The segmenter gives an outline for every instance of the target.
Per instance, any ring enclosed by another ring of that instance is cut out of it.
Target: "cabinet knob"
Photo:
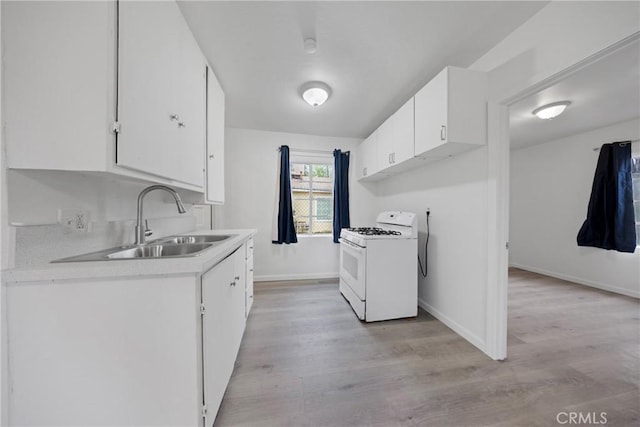
[[[447,140],[446,139],[446,126],[444,125],[441,126],[440,139],[443,141]]]
[[[230,283],[230,286],[236,286],[236,282],[234,281]]]
[[[236,281],[240,280],[240,278],[241,277],[237,276],[233,279]]]
[[[175,121],[179,121],[180,119],[178,114],[171,114],[170,116],[170,120]]]
[[[184,122],[178,122],[178,126],[179,128],[183,128],[187,126],[186,125]]]
[[[207,157],[210,159],[214,159],[214,155],[212,154],[211,154]]]

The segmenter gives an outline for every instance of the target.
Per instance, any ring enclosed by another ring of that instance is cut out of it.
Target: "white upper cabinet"
[[[415,156],[430,158],[443,158],[463,152],[478,146],[486,144],[486,126],[487,78],[485,73],[472,71],[456,67],[447,67],[419,91],[415,96]]]
[[[385,178],[390,175],[423,165],[428,162],[452,156],[486,144],[487,98],[488,85],[486,74],[455,67],[447,67],[435,77],[388,119],[368,138],[358,146],[357,154],[359,159],[357,178],[361,180],[376,180]],[[370,152],[375,144],[375,161],[370,158]]]
[[[206,115],[205,60],[178,7],[175,2],[10,2],[3,5],[4,78],[7,160],[9,168],[106,172],[203,192],[205,163]]]
[[[115,137],[110,128],[115,118],[115,8],[113,3],[105,2],[2,2],[3,81],[5,141],[8,167],[23,169],[79,170],[105,170],[109,163],[113,164]]]
[[[359,145],[356,150],[356,179],[360,180],[363,179],[371,179],[380,169],[378,162],[378,133],[377,131],[372,134]]]
[[[205,61],[176,3],[172,2],[119,2],[118,118],[121,128],[118,136],[117,153],[117,164],[122,166],[200,187],[204,185],[205,110]]]
[[[387,169],[391,172],[394,166],[399,164],[414,157],[414,100],[413,97],[382,124],[378,129],[378,152],[377,156],[379,165],[382,165],[381,170]]]
[[[206,183],[205,199],[207,203],[214,204],[224,204],[225,198],[224,140],[225,108],[225,95],[215,75],[210,67],[208,67],[207,76],[207,134],[206,167]]]
[[[376,129],[377,139],[376,160],[378,165],[380,165],[380,169],[384,169],[393,164],[392,158],[394,147],[393,148],[394,142],[393,116],[391,116]]]

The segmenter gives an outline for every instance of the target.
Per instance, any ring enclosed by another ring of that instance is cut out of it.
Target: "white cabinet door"
[[[413,97],[403,105],[393,116],[393,127],[394,131],[393,135],[394,141],[393,152],[392,156],[393,164],[399,164],[414,157],[414,99]]]
[[[177,92],[175,96],[175,110],[179,112],[180,118],[178,125],[178,138],[170,148],[170,152],[175,156],[172,162],[169,174],[172,179],[190,183],[194,185],[204,186],[205,168],[205,160],[204,156],[206,141],[206,62],[187,24],[177,6],[174,7],[179,15],[179,25],[176,29],[176,35],[179,39],[179,51],[175,53],[173,63],[176,68],[175,77]]]
[[[193,277],[157,277],[63,280],[3,285],[6,292],[7,338],[11,345],[7,350],[8,363],[12,367],[2,381],[11,384],[7,397],[8,425],[110,426],[197,426],[200,420],[201,379],[197,371],[197,360],[202,356],[199,347],[200,336],[196,312],[198,293]]]
[[[233,339],[232,348],[234,349],[233,358],[235,362],[245,328],[246,316],[246,248],[243,244],[233,255],[234,263],[234,280],[236,284],[234,286],[231,304],[233,308],[231,323],[233,326]]]
[[[233,369],[235,352],[232,351],[232,331],[233,327],[230,320],[233,316],[231,302],[233,298],[233,286],[235,271],[235,264],[232,257],[228,257],[202,276],[202,299],[205,311],[202,317],[203,341],[204,398],[207,409],[205,425],[212,425],[223,397]]]
[[[245,247],[241,246],[233,253],[203,275],[201,280],[202,292],[202,302],[204,306],[203,323],[203,343],[204,395],[207,412],[205,419],[205,424],[210,427],[213,423],[232,373],[244,330],[245,322]]]
[[[2,2],[2,43],[4,138],[8,168],[93,171],[105,169],[106,164],[114,162],[107,152],[115,144],[115,136],[109,129],[115,118],[115,7],[113,2]]]
[[[458,154],[486,143],[486,128],[487,78],[486,73],[472,71],[456,67],[447,67],[419,91],[415,96],[415,155],[424,158],[442,158]]]
[[[376,129],[377,141],[376,160],[379,170],[384,170],[393,164],[392,156],[394,149],[394,116],[391,116]]]
[[[177,121],[170,118],[179,114],[172,102],[177,92],[174,78],[173,53],[179,49],[178,40],[170,29],[177,27],[179,17],[175,15],[172,4],[165,2],[154,5],[138,2],[120,2],[118,21],[119,34],[118,81],[118,120],[121,125],[121,131],[117,139],[117,165],[122,166],[168,178],[170,167],[171,156],[166,147],[178,138]]]
[[[246,272],[246,289],[245,312],[245,317],[248,317],[253,304],[254,298],[253,286],[254,270],[253,258],[254,246],[254,240],[250,239],[246,244],[246,252],[245,256],[246,260],[245,266]]]
[[[225,95],[215,75],[209,66],[207,69],[207,139],[206,162],[206,202],[213,204],[224,204],[225,198],[224,143],[225,107]]]
[[[420,90],[415,96],[415,155],[426,153],[447,141],[447,96],[448,74],[446,68]]]
[[[372,179],[379,179],[401,169],[396,167],[406,161],[414,157],[414,102],[413,97],[399,109],[382,124],[378,128],[362,145],[366,143],[371,144],[369,141],[375,139],[375,159],[371,159],[367,152],[370,148],[363,146],[364,156],[364,164],[359,167],[359,171],[360,177],[365,177],[364,172]],[[378,176],[372,178],[375,173]]]
[[[117,165],[202,187],[204,179],[202,155],[205,141],[205,64],[197,45],[176,3],[172,2],[119,2],[118,120],[122,126],[117,138]]]
[[[377,132],[374,132],[357,147],[356,152],[357,155],[356,162],[357,167],[356,172],[357,179],[361,179],[370,177],[378,171],[377,163]]]

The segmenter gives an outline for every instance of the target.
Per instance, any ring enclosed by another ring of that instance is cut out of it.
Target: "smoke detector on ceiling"
[[[312,38],[308,38],[304,40],[304,46],[305,52],[309,53],[307,54],[312,54],[316,52],[317,48],[316,40]]]

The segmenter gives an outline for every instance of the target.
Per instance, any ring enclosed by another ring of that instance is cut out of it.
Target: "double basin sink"
[[[92,261],[123,260],[128,259],[147,259],[170,258],[195,256],[234,235],[183,235],[162,238],[142,245],[137,245],[123,246],[71,257],[51,261],[54,263],[65,262]]]

